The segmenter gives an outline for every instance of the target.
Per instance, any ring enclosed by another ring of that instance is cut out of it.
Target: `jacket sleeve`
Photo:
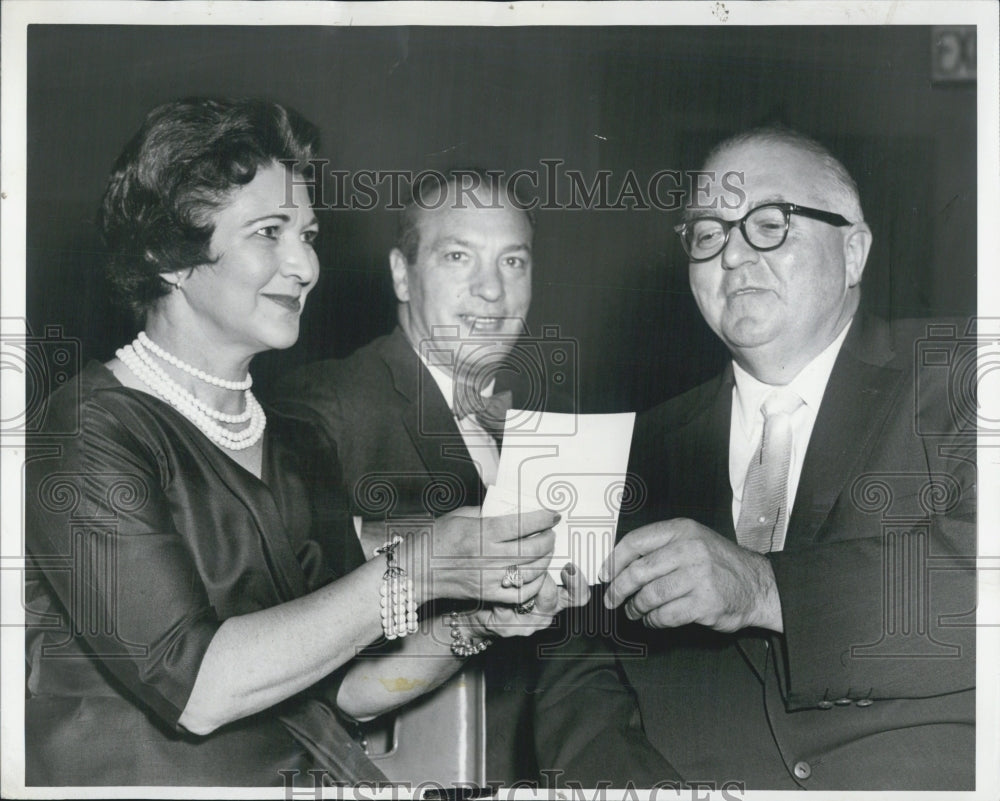
[[[843,492],[831,515],[828,532],[808,549],[770,554],[782,605],[784,635],[778,639],[787,705],[792,710],[842,699],[921,698],[966,690],[975,687],[976,529],[976,446],[974,432],[950,430],[948,400],[932,393],[917,397],[918,417],[905,406],[891,423],[884,455],[874,457],[875,469],[856,475]],[[939,433],[921,437],[913,421]],[[927,425],[931,412],[938,415],[935,425]]]

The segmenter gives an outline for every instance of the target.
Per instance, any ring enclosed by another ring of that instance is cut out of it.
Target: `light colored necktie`
[[[784,388],[777,388],[768,395],[761,407],[764,418],[761,442],[749,464],[744,484],[740,514],[736,529],[738,543],[744,547],[761,553],[782,550],[788,516],[788,478],[792,447],[791,415],[804,403],[794,391]]]

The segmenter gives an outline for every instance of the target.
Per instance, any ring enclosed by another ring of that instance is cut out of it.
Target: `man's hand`
[[[695,622],[726,633],[753,626],[783,631],[780,601],[769,561],[762,555],[739,546],[699,523],[679,518],[642,527],[625,536],[605,562],[599,574],[602,581],[609,582],[604,603],[612,609],[624,603],[627,616],[632,620],[642,619],[647,626],[655,628],[676,627]]]

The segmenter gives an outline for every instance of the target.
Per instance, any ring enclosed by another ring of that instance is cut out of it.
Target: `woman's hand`
[[[561,572],[562,586],[557,586],[547,572],[543,575],[537,594],[532,597],[521,593],[531,612],[518,612],[516,606],[497,605],[466,614],[469,623],[467,633],[479,638],[496,637],[528,636],[537,631],[548,627],[559,612],[566,608],[585,605],[590,599],[590,588],[585,576],[573,563],[566,563]],[[529,600],[535,601],[532,608]]]
[[[554,548],[554,532],[550,529],[560,518],[554,513],[544,510],[485,518],[479,517],[479,508],[465,507],[434,520],[432,526],[409,533],[400,552],[401,563],[412,577],[418,602],[441,598],[481,601],[513,605],[537,595],[543,587]],[[521,586],[509,586],[503,576],[513,571]]]

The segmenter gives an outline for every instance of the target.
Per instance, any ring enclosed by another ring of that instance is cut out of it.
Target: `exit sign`
[[[976,26],[937,26],[932,29],[932,79],[936,82],[943,83],[976,81]]]

